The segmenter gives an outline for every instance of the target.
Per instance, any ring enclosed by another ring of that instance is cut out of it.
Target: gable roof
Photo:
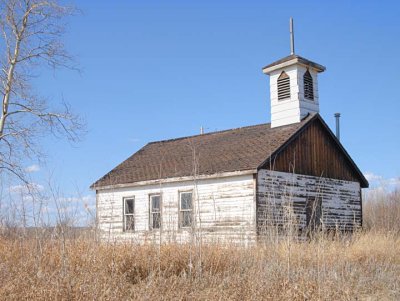
[[[320,177],[324,175],[324,177],[352,181],[359,181],[361,188],[366,188],[370,185],[367,180],[335,135],[318,113],[313,118],[293,135],[259,166],[259,169],[263,168],[316,176]]]
[[[312,120],[316,118],[322,119],[318,114],[310,114],[300,122],[289,125],[273,128],[268,124],[263,124],[181,138],[149,143],[90,186],[94,189],[109,186],[169,178],[193,176],[196,167],[196,175],[210,175],[218,173],[251,170],[257,170],[266,160],[277,152],[285,145]],[[346,152],[344,151],[358,172],[363,176]]]
[[[309,117],[299,123],[271,129],[270,124],[263,124],[181,138],[149,143],[130,157],[93,184],[91,188],[119,184],[124,184],[164,178],[192,176],[194,167],[193,152],[194,150],[198,168],[197,174],[208,175],[223,172],[254,170],[268,157],[287,140],[311,118]]]

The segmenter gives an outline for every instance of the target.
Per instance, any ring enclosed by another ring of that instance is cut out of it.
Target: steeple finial
[[[294,55],[295,54],[294,45],[294,34],[293,23],[293,19],[294,18],[290,17],[290,41],[291,51],[291,55]]]

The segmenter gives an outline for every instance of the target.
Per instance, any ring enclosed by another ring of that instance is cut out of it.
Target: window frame
[[[136,223],[135,212],[135,198],[134,196],[131,196],[127,197],[123,197],[123,232],[135,232],[136,228],[135,221]],[[133,202],[133,213],[126,213],[126,207],[127,201],[129,201],[132,200]],[[133,222],[133,229],[127,229],[127,216],[132,216]]]
[[[178,206],[178,228],[181,229],[189,229],[193,227],[194,223],[194,210],[193,194],[193,190],[186,190],[184,191],[179,191]],[[182,198],[182,194],[187,194],[190,193],[191,195],[191,209],[182,209],[181,207],[182,203],[181,202]],[[190,212],[191,214],[191,222],[189,226],[183,226],[183,212]]]
[[[312,75],[309,71],[308,68],[305,73],[303,75],[303,87],[304,99],[308,100],[309,101],[313,101],[315,100],[314,89],[314,79]],[[306,91],[306,87],[307,85],[307,89]],[[310,96],[312,97],[307,97]],[[308,77],[309,75],[309,79]]]
[[[278,101],[283,101],[290,100],[291,98],[291,79],[289,75],[284,71],[282,71],[277,79],[276,84],[277,82],[277,97]]]
[[[149,230],[160,230],[162,227],[162,194],[160,193],[151,193],[153,194],[149,194]],[[157,195],[160,199],[159,200],[159,211],[153,211],[152,200],[153,197],[157,197]],[[154,227],[153,225],[154,217],[153,215],[158,213],[160,217],[159,220],[159,227],[155,228]]]

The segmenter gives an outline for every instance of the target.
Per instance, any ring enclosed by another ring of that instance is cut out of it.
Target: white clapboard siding
[[[218,242],[251,243],[256,241],[256,214],[255,181],[252,174],[212,179],[203,179],[195,181],[187,181],[103,190],[97,190],[97,208],[98,226],[104,241],[125,240],[139,243],[152,242],[187,242],[195,238],[200,238],[206,242]],[[179,192],[193,190],[195,229],[178,229],[178,210]],[[162,194],[162,230],[149,230],[149,194]],[[123,200],[127,197],[135,197],[135,232],[123,232]]]
[[[267,225],[287,222],[289,218],[293,222],[301,229],[306,226],[306,203],[307,197],[322,197],[322,214],[323,226],[327,228],[351,230],[355,227],[361,226],[362,217],[361,206],[361,192],[359,183],[341,180],[311,176],[265,170],[258,171],[257,186],[257,219],[259,230]],[[292,215],[288,214],[288,207]]]
[[[318,72],[312,68],[307,68],[300,64],[293,64],[293,65],[282,67],[270,73],[270,89],[271,111],[271,126],[272,128],[280,126],[299,122],[309,113],[319,113],[318,78]],[[290,77],[290,97],[283,100],[278,100],[278,79],[282,72],[283,71]],[[309,100],[304,97],[304,91],[303,76],[308,69],[313,79],[313,90],[314,98],[313,100]]]

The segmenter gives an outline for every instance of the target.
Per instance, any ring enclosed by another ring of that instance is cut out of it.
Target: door
[[[322,211],[322,198],[320,197],[308,197],[306,203],[306,225],[308,232],[317,230],[321,225]]]

